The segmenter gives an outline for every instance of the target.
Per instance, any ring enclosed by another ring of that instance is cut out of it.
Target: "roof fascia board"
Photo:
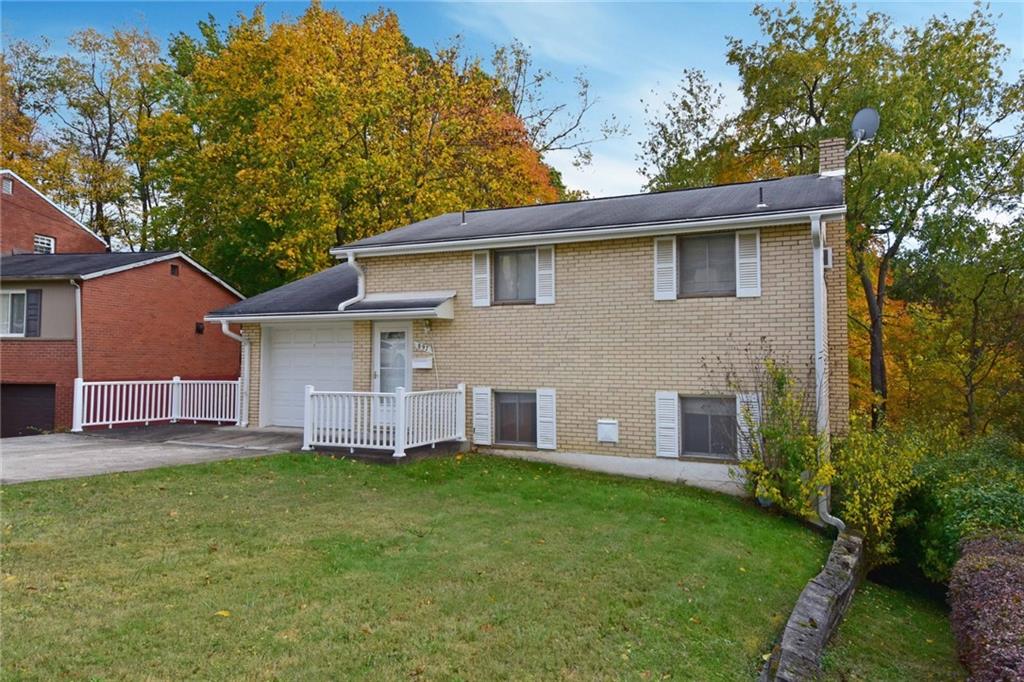
[[[51,206],[57,210],[70,220],[77,226],[95,238],[105,246],[109,246],[104,239],[72,215],[66,210],[54,202],[48,197],[37,189],[30,183],[13,171],[9,169],[0,169],[0,175],[7,174],[15,178]]]
[[[813,215],[833,216],[845,214],[846,205],[831,207],[821,207],[772,215],[738,216],[666,223],[647,223],[632,225],[623,225],[548,233],[531,233],[498,237],[477,238],[407,244],[358,247],[344,246],[332,248],[329,252],[338,258],[351,253],[363,257],[396,254],[413,254],[497,248],[520,244],[540,245],[662,235],[694,231],[711,231],[784,225],[805,222],[809,223]]]
[[[442,291],[412,291],[408,292],[374,293],[366,294],[361,303],[383,302],[386,301],[406,300],[415,301],[415,300],[446,299],[453,298],[457,292],[453,290],[444,290]]]
[[[398,311],[378,311],[330,313],[273,313],[252,315],[222,316],[207,316],[203,319],[209,322],[252,323],[326,322],[369,320],[453,319],[451,300],[436,307],[419,309],[406,309]]]

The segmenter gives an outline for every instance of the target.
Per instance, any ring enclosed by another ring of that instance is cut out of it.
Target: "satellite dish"
[[[853,119],[851,127],[855,144],[858,144],[863,141],[870,141],[876,135],[880,122],[879,112],[872,108],[863,108],[857,112]]]

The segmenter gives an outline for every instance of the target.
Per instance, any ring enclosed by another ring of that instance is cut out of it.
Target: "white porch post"
[[[466,383],[461,383],[457,385],[458,391],[456,402],[456,426],[457,440],[461,442],[466,442]]]
[[[175,376],[172,378],[171,391],[171,406],[170,423],[176,423],[181,415],[182,386],[180,376]]]
[[[400,458],[405,456],[406,434],[406,393],[404,387],[396,387],[395,394],[394,427],[395,432],[394,437],[394,457]]]
[[[236,420],[235,421],[236,426],[246,426],[243,415],[246,410],[247,404],[246,397],[243,390],[243,378],[239,377],[236,384],[237,388]]]
[[[84,380],[81,376],[75,378],[74,382],[73,397],[73,417],[72,432],[80,432],[84,429],[82,425],[84,412]]]
[[[303,441],[302,450],[307,451],[312,450],[313,422],[312,403],[312,396],[314,389],[314,385],[306,385],[304,392],[304,412]]]

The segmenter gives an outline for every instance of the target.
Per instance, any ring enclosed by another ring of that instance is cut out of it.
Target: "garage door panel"
[[[286,327],[271,329],[269,333],[267,378],[265,383],[268,409],[266,416],[271,425],[301,426],[303,421],[304,388],[307,384],[314,385],[319,390],[352,391],[352,325],[348,323],[323,326]]]

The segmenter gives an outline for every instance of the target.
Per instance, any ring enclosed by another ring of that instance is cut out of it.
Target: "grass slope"
[[[947,613],[937,604],[922,597],[866,581],[856,593],[850,610],[825,655],[826,680],[875,682],[911,680],[963,680],[966,676],[957,659]]]
[[[485,679],[671,677],[707,680],[751,679],[807,579],[819,571],[828,543],[795,523],[769,516],[738,500],[656,482],[623,480],[548,466],[480,456],[425,461],[402,467],[380,467],[307,456],[284,455],[85,479],[19,485],[3,489],[2,671],[4,679],[346,678]]]

